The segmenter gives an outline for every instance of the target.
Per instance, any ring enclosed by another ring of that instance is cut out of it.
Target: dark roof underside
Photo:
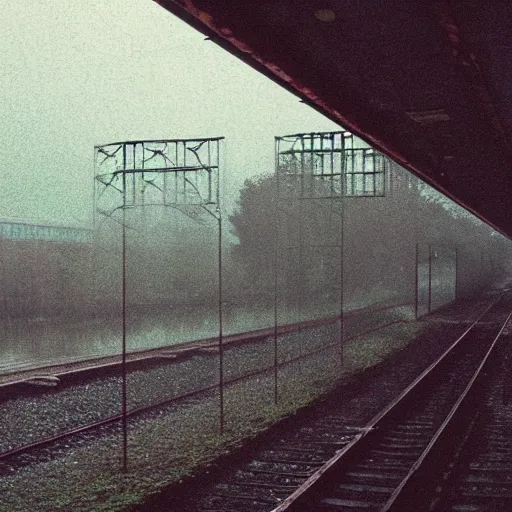
[[[286,0],[243,2],[228,0],[157,0],[161,5],[210,37],[219,44],[294,93],[331,119],[357,134],[506,235],[512,238],[512,197],[510,184],[512,111],[512,3],[484,1],[366,0],[328,0],[324,1]]]

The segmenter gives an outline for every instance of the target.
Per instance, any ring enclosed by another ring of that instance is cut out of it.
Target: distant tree
[[[276,199],[275,176],[267,175],[251,180],[245,180],[235,211],[229,217],[234,233],[239,242],[232,247],[232,260],[240,265],[242,272],[250,287],[254,288],[256,293],[269,289],[273,284],[273,269],[276,229]]]
[[[243,277],[243,288],[268,296],[273,289],[273,274],[277,234],[278,249],[278,277],[281,285],[296,296],[329,293],[334,297],[339,283],[339,246],[343,224],[344,295],[346,300],[357,302],[372,296],[400,300],[414,300],[416,245],[443,248],[444,254],[454,254],[457,247],[459,257],[461,290],[470,290],[489,283],[505,270],[502,264],[510,250],[510,243],[468,212],[402,168],[393,164],[391,180],[384,197],[346,197],[344,201],[312,198],[311,190],[318,194],[314,197],[328,196],[328,184],[317,178],[295,178],[294,173],[279,182],[279,199],[275,175],[267,175],[246,181],[234,212],[229,218],[238,241],[232,249],[232,258]]]
[[[245,181],[235,211],[229,218],[238,241],[232,248],[232,259],[242,270],[245,286],[251,294],[269,298],[274,288],[274,267],[277,261],[279,286],[290,291],[290,296],[297,300],[299,295],[334,293],[333,289],[339,288],[340,251],[340,237],[341,221],[339,200],[327,199],[330,186],[319,178],[303,177],[279,181],[279,195],[275,176],[268,175]],[[307,195],[314,189],[316,194],[313,199]],[[325,194],[320,193],[325,186]]]

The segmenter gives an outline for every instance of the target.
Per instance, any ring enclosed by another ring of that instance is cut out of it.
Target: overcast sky
[[[298,99],[229,54],[150,0],[0,0],[0,77],[1,83],[0,120],[1,126],[0,161],[2,176],[0,195],[0,218],[18,218],[88,226],[92,215],[93,145],[123,140],[225,136],[227,140],[227,159],[226,180],[232,198],[246,178],[273,169],[273,136],[299,132],[335,130],[339,127],[302,103]]]

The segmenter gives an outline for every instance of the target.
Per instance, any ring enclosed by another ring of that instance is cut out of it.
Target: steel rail
[[[512,316],[512,310],[507,317],[499,331],[478,367],[473,374],[470,380],[439,428],[436,432],[427,446],[417,460],[411,467],[408,473],[396,488],[380,512],[388,512],[393,509],[394,505],[415,473],[421,469],[426,458],[430,453],[441,436],[446,430],[449,425],[453,422],[456,415],[460,410],[462,404],[466,399],[472,389],[477,379],[480,375],[491,354],[494,350],[497,343]]]
[[[124,416],[120,413],[89,424],[74,428],[40,440],[0,453],[0,461],[10,458],[64,439],[74,435],[98,428],[122,420]],[[219,383],[207,386],[167,398],[161,401],[136,408],[128,410],[125,417],[133,417],[171,404],[198,395],[210,392],[219,388]],[[316,349],[289,359],[278,363],[278,368],[286,367],[300,360],[312,357],[324,351],[337,346],[338,342],[336,341],[320,347]],[[274,371],[274,365],[270,365],[245,374],[236,376],[224,382],[224,386],[229,386],[241,381],[250,379],[256,376]],[[402,320],[394,322],[390,322],[374,328],[366,330],[351,337],[345,340],[348,341],[359,338],[367,334],[384,328],[397,323],[404,322]],[[211,348],[217,348],[214,343]],[[116,366],[120,365],[116,362]]]
[[[15,448],[6,452],[0,453],[0,461],[52,443],[80,433],[107,425],[123,419],[123,413],[111,416],[83,426],[78,427],[32,443]],[[133,417],[149,411],[163,407],[197,395],[213,391],[220,387],[217,383],[212,385],[207,386],[174,396],[158,402],[132,409],[126,412],[126,417]],[[225,381],[223,385],[228,386],[247,379],[273,371],[273,366],[268,366],[233,378]],[[279,367],[284,367],[292,364],[301,359],[312,356],[328,348],[335,346],[337,344],[333,343],[325,347],[322,347],[305,355],[295,357],[283,362],[279,363]]]
[[[123,420],[123,414],[119,413],[86,425],[80,426],[7,451],[0,454],[0,462],[73,436],[91,430]],[[170,397],[155,403],[128,410],[125,417],[134,417],[152,410],[167,406],[173,403],[190,398],[194,396],[214,391],[219,387],[219,382],[215,384]],[[278,363],[278,368],[289,366],[300,360],[309,358],[338,345],[336,341]],[[257,369],[248,373],[234,377],[224,382],[224,386],[229,386],[241,381],[250,379],[256,376],[274,371],[274,364],[266,367]],[[365,330],[345,339],[346,343],[370,333],[404,321],[399,319],[398,321],[390,322]],[[462,336],[469,331],[492,306],[499,300],[501,296],[490,303],[465,332]],[[339,317],[328,318],[326,323],[315,320],[302,322],[312,327],[336,321]],[[386,309],[390,307],[400,307],[398,305],[351,311],[353,316],[369,310],[372,311]],[[291,326],[296,324],[288,324],[283,327],[283,333],[292,332]],[[202,345],[197,348],[217,348],[216,342],[212,342],[211,345]],[[251,339],[263,337],[259,330]],[[457,341],[444,353],[442,357],[455,345]],[[239,339],[233,339],[231,343],[236,343]],[[119,367],[119,363],[109,363],[115,365]]]
[[[379,429],[380,424],[387,420],[418,389],[420,384],[430,375],[466,337],[487,313],[500,301],[504,294],[503,292],[487,306],[484,310],[470,325],[450,346],[445,352],[430,365],[405,389],[391,402],[371,419],[352,440],[306,480],[302,485],[271,512],[278,512],[293,511],[299,502],[316,492],[323,483],[323,479],[333,474],[363,442],[370,435]]]

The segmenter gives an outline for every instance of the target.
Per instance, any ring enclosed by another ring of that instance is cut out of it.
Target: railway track
[[[490,348],[499,344],[507,303],[503,301],[488,307],[444,353],[401,393],[402,388],[397,389],[398,397],[367,423],[359,421],[361,407],[367,399],[359,397],[355,402],[357,410],[350,406],[338,409],[332,404],[321,410],[315,419],[302,423],[290,433],[270,439],[250,456],[250,461],[229,471],[219,467],[214,486],[207,489],[194,499],[168,498],[169,506],[165,498],[139,510],[146,512],[180,510],[187,512],[263,512],[335,510],[340,511],[399,510],[408,512],[418,507],[410,503],[400,508],[389,508],[396,497],[393,493],[415,483],[414,475],[423,462],[434,438],[441,438],[441,432],[451,432],[445,423],[446,417],[458,410],[470,418],[462,394],[470,396],[470,390],[476,388],[467,384],[481,381],[474,375],[480,373],[493,352]],[[383,380],[382,385],[389,386],[389,382]]]
[[[428,511],[435,512],[508,512],[512,509],[512,348],[512,326],[509,326],[507,335],[509,342],[500,355],[500,359],[492,375],[483,405],[475,413],[466,434],[461,441],[455,457],[443,468],[442,485],[438,486],[432,498],[428,503]]]
[[[491,373],[489,363],[496,363],[496,352],[501,346],[503,329],[510,320],[510,300],[503,300],[485,313],[432,365],[424,372],[395,400],[372,420],[329,460],[318,468],[304,467],[311,475],[298,489],[274,508],[272,512],[323,511],[405,511],[421,509],[435,493],[453,458],[458,456],[469,435],[467,430],[475,424],[475,410]],[[467,511],[484,509],[454,505],[452,510]],[[226,511],[230,508],[209,506],[203,509],[212,512]],[[342,432],[336,432],[335,437],[343,441]],[[510,450],[510,437],[504,445]],[[308,440],[301,448],[308,450]],[[442,505],[438,510],[451,510]],[[501,422],[501,426],[510,424]]]
[[[261,484],[273,493],[273,499],[264,499],[266,510],[278,503],[283,499],[332,456],[333,450],[342,448],[361,432],[358,427],[347,427],[346,423],[336,417],[324,418],[322,439],[312,440],[313,450],[305,448],[302,439],[297,441],[296,446],[282,446],[268,452],[262,460],[256,463],[243,485],[249,495],[257,495]],[[0,473],[11,474],[19,467],[43,460],[49,460],[60,453],[104,434],[118,433],[122,415],[116,414],[102,420],[84,425],[15,447],[0,454]],[[174,404],[180,402],[192,401],[215,391],[217,384],[170,397],[146,406],[133,408],[127,415],[133,419]],[[273,367],[265,367],[232,377],[225,385],[230,385],[245,379],[249,379],[259,374],[272,371]],[[283,362],[282,366],[293,363],[299,358],[293,358]],[[307,357],[316,352],[304,353],[299,357]],[[259,480],[252,480],[255,474],[259,475]],[[232,493],[232,489],[228,487],[227,494]],[[262,340],[256,336],[253,341]],[[242,503],[240,510],[245,510]],[[325,348],[320,346],[319,351]],[[240,343],[235,340],[234,344]]]
[[[57,454],[65,449],[82,443],[100,434],[107,435],[117,432],[124,415],[120,412],[95,421],[84,424],[78,420],[73,428],[64,429],[53,434],[12,446],[0,453],[0,474],[10,474],[18,468],[39,460],[41,453],[44,461],[50,459],[53,452]],[[18,394],[23,395],[37,396],[42,393],[59,393],[62,387],[76,386],[89,379],[119,374],[120,367],[119,363],[96,364],[75,370],[66,370],[51,376],[59,380],[59,387],[53,388],[43,387],[35,387],[29,382],[33,377],[14,381],[3,385],[1,389],[5,398],[12,398]],[[173,357],[163,357],[160,351],[141,354],[139,359],[134,360],[131,369],[143,369],[154,366],[174,364],[195,356],[216,357],[216,341],[204,340],[193,344],[176,347]],[[127,411],[127,418],[131,421],[157,410],[213,393],[218,389],[219,383],[205,385],[171,395],[144,405],[132,407]],[[243,345],[258,344],[267,339],[274,333],[272,329],[268,330],[245,333],[228,337],[225,344],[228,349]],[[224,386],[230,386],[242,381],[273,372],[275,368],[271,365],[263,365],[255,369],[243,369],[238,373],[229,376],[224,382]],[[333,324],[337,319],[325,318],[281,327],[279,335],[291,333],[300,328],[303,333],[309,328],[311,332],[320,327]],[[325,343],[316,348],[279,362],[279,369],[294,364],[299,360],[311,357],[338,344],[337,340],[335,343]],[[355,334],[353,338],[362,336],[371,330],[389,326],[389,321]],[[353,312],[352,317],[358,316]]]

